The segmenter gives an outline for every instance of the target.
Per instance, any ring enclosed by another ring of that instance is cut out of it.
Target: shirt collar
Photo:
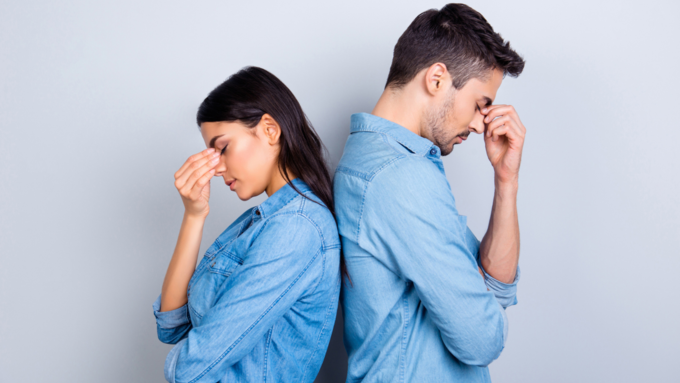
[[[264,218],[275,213],[289,203],[293,199],[299,195],[299,193],[291,187],[291,183],[301,193],[305,193],[311,191],[311,190],[307,184],[299,178],[295,178],[291,182],[286,184],[278,190],[261,204],[255,208],[253,212],[254,216],[258,216]]]
[[[389,136],[414,153],[422,155],[435,154],[439,154],[439,149],[429,140],[416,134],[402,126],[386,119],[367,113],[356,113],[351,116],[351,122],[350,133],[358,132],[362,131],[383,133]],[[434,148],[436,153],[431,153]]]

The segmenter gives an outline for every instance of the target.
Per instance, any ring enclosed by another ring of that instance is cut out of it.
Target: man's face
[[[454,145],[462,143],[472,131],[481,135],[485,130],[484,117],[481,113],[481,109],[492,104],[503,79],[503,72],[497,69],[491,69],[485,80],[474,78],[468,81],[461,89],[457,90],[452,86],[437,106],[433,107],[426,115],[426,125],[429,129],[432,142],[439,147],[443,156],[450,154]]]

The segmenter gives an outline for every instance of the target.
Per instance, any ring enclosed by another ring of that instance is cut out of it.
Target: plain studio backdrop
[[[175,243],[184,210],[172,176],[188,156],[205,148],[195,122],[195,110],[210,90],[245,65],[262,66],[280,78],[295,94],[328,148],[331,168],[337,165],[348,133],[351,113],[371,111],[384,86],[395,42],[418,13],[446,3],[427,1],[262,2],[88,1],[5,1],[0,2],[0,382],[163,382],[163,362],[170,346],[158,342],[151,305],[158,295]],[[476,1],[472,3],[528,62],[519,79],[505,78],[495,103],[514,105],[527,129],[518,201],[522,237],[519,305],[509,308],[510,335],[501,357],[490,365],[493,382],[680,382],[680,290],[678,286],[680,234],[678,91],[679,2]],[[493,174],[480,137],[475,135],[443,160],[459,209],[479,239],[484,235],[492,203]],[[219,179],[212,183],[211,212],[206,224],[201,252],[245,209],[263,202],[264,195],[242,203]],[[339,316],[327,358],[316,382],[344,382],[346,363]]]

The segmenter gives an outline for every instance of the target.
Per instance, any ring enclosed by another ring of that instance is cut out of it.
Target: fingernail
[[[215,164],[219,162],[219,159],[217,158],[213,158],[211,161],[211,163]]]
[[[210,153],[215,151],[215,149],[213,148],[209,148],[208,150],[207,148],[207,153]]]
[[[221,155],[217,152],[216,152],[212,154],[212,157],[216,158],[220,156]]]
[[[483,108],[482,111],[483,113],[487,113],[488,109],[487,108]]]

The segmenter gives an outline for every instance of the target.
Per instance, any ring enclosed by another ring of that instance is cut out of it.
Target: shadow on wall
[[[343,342],[343,329],[344,325],[341,306],[339,307],[332,335],[328,349],[326,353],[324,361],[315,381],[315,383],[340,383],[345,382],[347,373],[347,367],[348,357]]]

